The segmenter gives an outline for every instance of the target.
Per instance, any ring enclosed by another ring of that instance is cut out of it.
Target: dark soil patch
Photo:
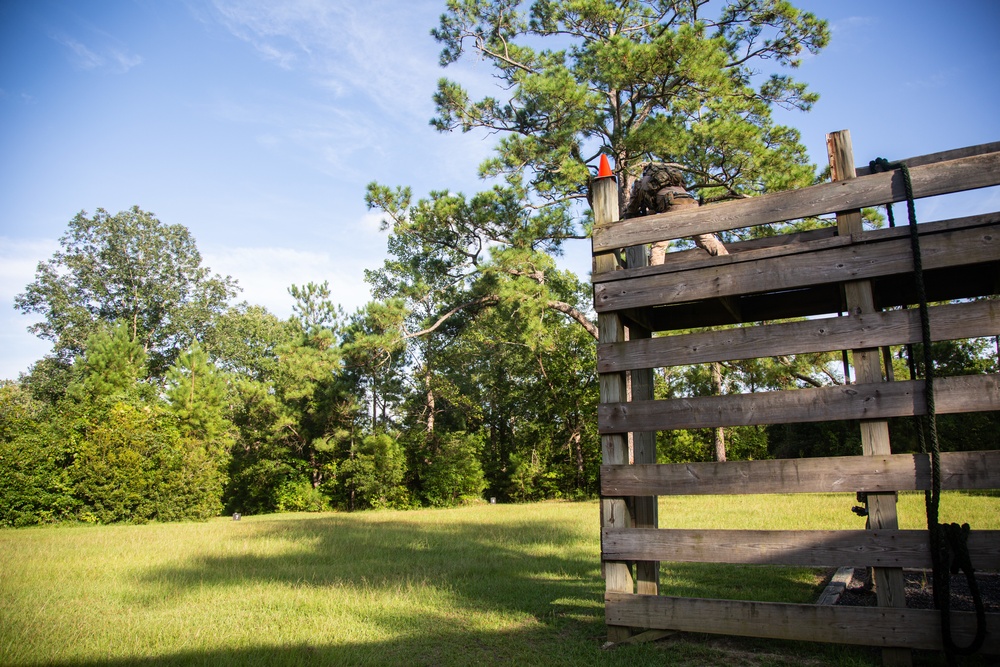
[[[906,607],[918,609],[933,609],[932,573],[928,570],[904,570]],[[854,570],[853,579],[841,595],[836,604],[854,606],[877,606],[876,595],[871,585],[870,570],[859,568]],[[1000,572],[976,572],[975,577],[987,613],[1000,613]],[[955,611],[975,611],[973,599],[964,574],[951,576],[951,609]]]

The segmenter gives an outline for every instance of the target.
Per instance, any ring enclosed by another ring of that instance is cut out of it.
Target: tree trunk
[[[726,451],[724,430],[721,426],[714,429],[714,444],[715,460],[718,462],[726,462]],[[711,374],[714,394],[721,396],[723,392],[721,365],[719,362],[711,362]]]

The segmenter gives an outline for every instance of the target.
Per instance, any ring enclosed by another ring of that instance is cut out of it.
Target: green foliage
[[[441,436],[427,448],[425,466],[420,471],[422,489],[427,502],[430,506],[450,506],[481,500],[486,484],[479,458],[483,448],[482,439],[475,434],[469,434],[460,431]]]
[[[200,447],[223,467],[233,440],[231,433],[232,425],[225,415],[227,392],[226,384],[222,376],[208,360],[207,355],[196,342],[188,351],[180,354],[175,363],[166,373],[168,407],[176,418],[181,436],[191,447]]]
[[[146,355],[141,345],[131,337],[127,325],[119,322],[110,331],[105,327],[99,328],[87,338],[84,355],[78,358],[75,370],[79,378],[78,382],[70,386],[70,391],[79,397],[84,396],[92,400],[127,393],[133,390],[138,382],[146,377],[145,363]]]
[[[801,186],[813,178],[796,130],[773,124],[770,111],[774,105],[808,110],[818,97],[781,72],[761,77],[759,66],[797,68],[803,52],[817,53],[830,37],[826,23],[782,0],[722,3],[713,18],[700,3],[665,3],[658,0],[635,0],[613,3],[602,0],[540,0],[512,3],[499,0],[451,0],[434,35],[442,44],[441,63],[448,66],[469,52],[491,64],[507,101],[487,97],[475,103],[459,84],[442,78],[435,97],[438,115],[432,122],[439,130],[482,129],[502,133],[496,156],[482,165],[483,174],[505,176],[511,184],[527,177],[530,189],[547,202],[583,195],[588,179],[587,164],[603,151],[614,158],[623,200],[645,159],[679,163],[704,200]]]
[[[278,361],[276,348],[294,338],[297,328],[292,322],[280,320],[264,308],[243,302],[226,310],[215,319],[212,328],[205,332],[201,345],[218,368],[231,375],[264,382],[269,381],[276,374]]]
[[[185,519],[205,519],[220,514],[223,479],[214,463],[202,449],[185,447],[175,420],[163,410],[117,402],[106,408],[78,414],[74,424],[74,460],[67,472],[75,497],[82,503],[77,515],[84,520],[104,523],[119,522],[169,521]]]
[[[233,279],[210,274],[201,264],[201,257],[188,230],[181,225],[164,225],[154,215],[135,207],[112,216],[101,208],[90,218],[83,211],[71,220],[66,234],[60,239],[61,250],[38,265],[34,281],[15,300],[15,307],[22,312],[42,315],[43,321],[30,327],[31,332],[54,343],[54,356],[65,364],[84,352],[87,338],[103,323],[127,322],[130,339],[139,343],[147,352],[150,372],[158,378],[172,362],[174,355],[206,330],[212,318],[224,309],[226,302],[236,293]]]
[[[283,483],[275,489],[274,509],[280,512],[296,512],[300,511],[317,512],[325,511],[330,509],[329,499],[318,489],[314,488],[307,480],[290,480]]]
[[[340,479],[344,496],[343,503],[347,509],[401,509],[410,506],[409,495],[404,482],[406,470],[406,458],[401,443],[395,438],[385,433],[377,433],[365,437],[355,453],[340,465]]]
[[[0,526],[20,526],[57,521],[73,516],[77,504],[70,494],[65,469],[69,454],[58,438],[51,433],[52,425],[44,405],[31,397],[26,389],[13,382],[3,381],[0,385]]]

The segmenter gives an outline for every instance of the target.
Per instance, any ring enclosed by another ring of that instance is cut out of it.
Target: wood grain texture
[[[901,201],[906,198],[903,182],[898,172],[867,175],[845,181],[827,183],[745,199],[713,204],[687,210],[629,219],[612,224],[594,224],[592,245],[595,254],[619,248],[808,217]],[[1000,183],[1000,152],[991,152],[957,159],[915,166],[910,171],[915,197],[920,198],[992,186]]]
[[[601,495],[711,495],[734,494],[838,493],[912,491],[931,489],[931,472],[929,454],[894,454],[885,456],[861,456],[749,461],[619,466],[601,466]],[[941,454],[941,483],[944,490],[1000,489],[1000,450],[945,452]]]
[[[909,168],[925,165],[995,152],[1000,152],[1000,142],[993,142],[966,147],[920,156],[896,160],[889,158],[890,162],[904,162]],[[857,176],[867,175],[872,172],[868,166],[855,167]]]
[[[861,419],[881,419],[926,414],[922,380],[876,383],[744,394],[602,404],[598,408],[598,429],[603,434],[626,433],[630,431],[644,431],[829,421]],[[1000,374],[972,376],[943,377],[935,381],[937,413],[944,414],[1000,410]]]
[[[617,186],[613,177],[594,180],[592,194],[595,220],[603,224],[610,224],[618,220],[618,209]],[[601,502],[601,527],[626,528],[633,524],[625,498],[604,498]],[[626,562],[605,562],[603,568],[606,591],[633,593],[634,585],[631,569]],[[601,435],[602,459],[605,464],[625,464],[629,462],[626,436],[620,434]],[[610,373],[599,376],[599,386],[600,402],[627,400],[625,373]],[[613,343],[625,341],[624,328],[621,318],[616,314],[598,314],[599,342]],[[618,267],[617,255],[612,253],[594,256],[595,271],[611,271]],[[608,624],[608,640],[614,642],[624,641],[632,634],[630,628]]]
[[[602,534],[602,558],[609,560],[657,560],[673,562],[756,564],[819,567],[882,567],[931,568],[930,539],[927,530],[818,530],[806,531],[635,529],[603,529]],[[1000,531],[972,530],[968,542],[972,562],[977,570],[1000,570]]]
[[[643,368],[667,367],[741,359],[833,351],[863,347],[867,348],[921,342],[919,311],[912,309],[735,328],[635,340],[623,343],[599,344],[597,350],[598,372],[612,372]],[[936,341],[1000,335],[1000,301],[991,300],[935,306],[929,309],[932,337]]]
[[[591,282],[596,283],[630,279],[637,277],[684,271],[714,266],[743,263],[760,259],[772,259],[845,246],[854,243],[873,243],[899,239],[910,239],[908,226],[859,231],[853,237],[838,235],[836,228],[830,228],[793,233],[730,244],[731,254],[707,258],[704,252],[682,251],[668,254],[665,264],[653,266],[634,266],[593,274]],[[984,214],[920,223],[918,227],[919,235],[924,236],[949,231],[994,225],[1000,224],[1000,211]]]
[[[594,308],[599,312],[663,305],[754,293],[795,289],[810,286],[912,273],[912,251],[908,239],[892,239],[887,241],[865,244],[854,244],[787,256],[775,261],[768,258],[732,264],[599,283],[594,285]],[[928,270],[1000,260],[1000,223],[993,225],[926,235],[921,238],[923,266]]]
[[[848,607],[680,598],[657,596],[606,594],[606,623],[637,626],[646,628],[793,640],[885,647],[906,647],[930,650],[941,649],[940,616],[939,611],[898,608]],[[959,645],[968,645],[975,632],[975,614],[955,611],[952,616],[954,636]],[[981,651],[986,654],[1000,653],[1000,614],[987,614],[987,640]]]

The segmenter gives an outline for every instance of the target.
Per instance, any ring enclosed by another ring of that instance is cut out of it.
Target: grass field
[[[866,649],[680,634],[658,643],[604,650],[603,583],[600,577],[597,502],[477,506],[449,510],[273,515],[196,523],[98,527],[78,525],[0,531],[0,665],[876,665],[880,653]],[[864,522],[850,512],[853,495],[661,499],[661,527],[740,528],[861,528]],[[808,569],[663,564],[662,582],[668,594],[798,602],[814,602],[828,572]],[[1000,528],[1000,497],[946,494],[942,504],[942,521],[965,520],[977,528]],[[923,528],[922,495],[904,494],[899,502],[903,527]],[[939,655],[921,654],[916,664],[938,664]]]

